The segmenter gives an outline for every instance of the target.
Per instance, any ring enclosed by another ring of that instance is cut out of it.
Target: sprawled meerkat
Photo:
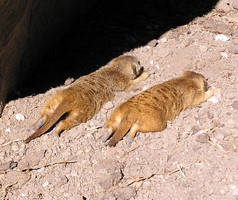
[[[110,146],[115,146],[119,140],[121,140],[128,131],[129,133],[129,141],[133,140],[137,132],[156,132],[161,131],[166,128],[167,121],[173,119],[183,110],[191,106],[195,106],[205,101],[212,96],[213,96],[217,89],[213,89],[207,90],[207,83],[204,77],[200,74],[190,71],[186,71],[179,77],[154,86],[129,99],[114,110],[112,114],[106,123],[106,133],[100,138],[104,142],[114,133],[108,144]]]
[[[34,130],[34,133],[24,141],[27,143],[33,139],[42,135],[60,119],[60,117],[66,113],[69,113],[64,120],[62,120],[57,124],[55,133],[59,135],[64,130],[68,130],[90,119],[100,110],[104,103],[113,99],[115,91],[128,91],[139,82],[146,79],[148,77],[148,73],[143,71],[143,68],[135,57],[131,56],[119,56],[111,61],[106,65],[102,67],[98,70],[88,75],[81,77],[69,86],[57,92],[49,100],[44,107],[39,119],[35,123],[30,130]]]

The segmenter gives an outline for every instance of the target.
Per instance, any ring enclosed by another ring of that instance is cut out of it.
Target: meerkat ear
[[[194,72],[190,71],[186,71],[184,72],[183,72],[182,76],[189,76],[193,75]]]

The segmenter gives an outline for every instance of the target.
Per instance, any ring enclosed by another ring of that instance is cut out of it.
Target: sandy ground
[[[0,199],[21,200],[36,199],[99,200],[146,200],[168,199],[195,200],[238,200],[238,126],[237,122],[238,116],[238,67],[238,17],[237,10],[233,9],[223,10],[216,9],[201,17],[198,17],[188,24],[176,28],[165,33],[159,38],[155,38],[146,45],[125,53],[137,56],[150,74],[149,78],[138,85],[129,93],[118,93],[113,102],[108,102],[98,114],[93,119],[70,130],[62,133],[61,138],[49,132],[26,145],[22,142],[30,133],[26,131],[38,117],[44,103],[58,88],[51,89],[45,93],[10,101],[5,108],[0,123]],[[193,70],[203,74],[208,80],[209,86],[221,89],[218,93],[200,106],[185,110],[174,120],[170,122],[164,131],[156,133],[137,134],[133,143],[129,144],[126,137],[118,143],[116,147],[111,148],[96,141],[104,132],[104,123],[115,107],[132,96],[156,84],[177,76],[186,70]]]

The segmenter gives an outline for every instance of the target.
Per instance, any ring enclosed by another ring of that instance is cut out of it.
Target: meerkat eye
[[[140,61],[138,61],[138,65],[140,65]]]

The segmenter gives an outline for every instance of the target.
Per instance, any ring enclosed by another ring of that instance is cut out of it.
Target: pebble
[[[193,135],[199,132],[200,129],[199,126],[193,126],[191,130],[192,131],[192,135]]]
[[[209,140],[209,136],[206,134],[200,134],[196,137],[196,141],[200,143],[207,143]]]
[[[7,133],[11,133],[11,129],[9,128],[8,128],[4,131]]]
[[[233,44],[231,45],[230,45],[228,49],[230,53],[237,54],[238,54],[238,44]]]
[[[220,102],[219,101],[215,96],[213,96],[207,100],[215,104],[216,103]]]
[[[229,41],[230,38],[227,36],[223,34],[219,34],[215,36],[215,41],[223,41],[224,42]]]
[[[227,59],[228,59],[228,56],[226,52],[221,52],[221,56]]]
[[[16,168],[18,166],[18,162],[11,161],[9,164],[9,167],[12,169]]]
[[[104,109],[109,110],[111,110],[114,106],[112,102],[110,101],[108,102],[104,105]]]
[[[206,52],[208,48],[205,46],[201,45],[200,47],[199,45],[199,48],[202,53]]]
[[[154,63],[153,59],[152,61],[151,59],[150,64],[153,65]]]
[[[149,41],[147,45],[151,47],[156,47],[158,45],[158,41],[155,39],[153,40],[150,41],[150,43]]]
[[[232,0],[232,5],[234,9],[238,9],[238,0]]]
[[[167,42],[167,38],[162,38],[159,40],[163,43]]]
[[[238,110],[238,101],[233,101],[232,105],[231,105],[233,109]]]
[[[26,118],[20,113],[19,113],[17,114],[16,115],[16,120],[21,121],[22,121]]]
[[[5,139],[4,138],[0,138],[0,144],[4,144],[5,143]]]
[[[49,185],[49,182],[47,181],[41,186],[45,187]]]
[[[19,148],[17,144],[13,144],[11,149],[13,150],[11,151],[17,151]]]
[[[215,136],[216,139],[219,140],[223,140],[225,137],[223,133],[217,133]]]

